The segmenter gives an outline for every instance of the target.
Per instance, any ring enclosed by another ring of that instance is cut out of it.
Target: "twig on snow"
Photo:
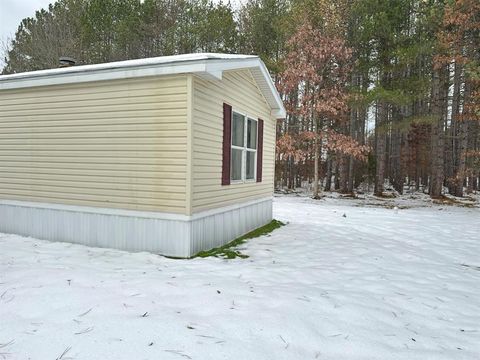
[[[287,342],[286,341],[280,334],[279,336],[284,343],[286,344],[285,348],[286,350],[289,346],[289,343]]]
[[[93,327],[89,327],[87,328],[75,333],[75,335],[78,335],[87,333],[93,330]]]
[[[184,355],[181,351],[175,350],[165,350],[163,351],[168,352],[176,354],[181,356],[185,358],[192,359],[189,355],[185,354]]]
[[[55,359],[57,360],[64,360],[68,359],[64,357],[71,349],[71,346],[70,346],[66,348],[60,356]]]
[[[12,345],[15,341],[13,338],[12,340],[6,343],[0,343],[0,349],[3,348],[8,347],[6,346]]]
[[[460,266],[475,270],[480,271],[480,266],[471,265],[462,263],[461,265],[460,263]]]
[[[85,312],[76,316],[80,317],[83,317],[84,316],[93,310],[93,308],[91,308]]]

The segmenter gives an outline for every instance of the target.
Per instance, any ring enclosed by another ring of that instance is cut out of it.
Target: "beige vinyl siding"
[[[70,84],[0,91],[0,200],[16,200],[137,210],[182,213],[186,212],[187,144],[187,75],[104,81],[91,83]]]
[[[234,204],[272,195],[273,189],[275,142],[275,134],[276,126],[275,121],[270,114],[270,109],[258,88],[249,70],[223,72],[223,81],[214,81],[210,82],[194,77],[193,110],[193,187],[192,212],[197,212],[218,207]],[[263,165],[263,179],[262,183],[250,182],[241,184],[221,185],[223,140],[223,102],[232,105],[234,111],[244,113],[255,119],[260,118],[264,120]]]

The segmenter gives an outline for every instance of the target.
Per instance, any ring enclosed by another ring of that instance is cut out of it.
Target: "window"
[[[263,162],[263,145],[264,121],[261,119],[256,120],[237,112],[233,112],[231,104],[223,103],[223,131],[222,154],[222,165],[221,184],[226,186],[232,183],[255,182],[262,182],[263,172],[262,164]]]
[[[232,112],[231,135],[231,180],[237,182],[252,181],[256,179],[257,135],[257,121],[246,116],[236,112]]]

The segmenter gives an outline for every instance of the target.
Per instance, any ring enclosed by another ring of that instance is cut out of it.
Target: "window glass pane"
[[[254,179],[255,167],[255,152],[247,151],[246,166],[246,179]]]
[[[241,115],[234,112],[233,114],[232,123],[232,145],[243,147],[244,147],[244,116]]]
[[[251,149],[256,149],[257,141],[257,121],[250,119],[248,119],[247,138],[247,147]]]
[[[242,180],[242,156],[243,150],[236,149],[232,148],[231,157],[231,180]]]

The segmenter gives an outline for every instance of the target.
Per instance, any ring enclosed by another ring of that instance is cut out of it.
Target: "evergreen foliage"
[[[256,54],[265,62],[284,97],[289,114],[278,127],[276,186],[294,188],[309,183],[323,183],[325,189],[351,193],[362,182],[370,182],[374,165],[374,190],[380,196],[386,179],[401,193],[406,185],[439,197],[446,187],[451,194],[462,196],[465,188],[470,192],[480,188],[480,10],[479,0],[337,0],[245,0],[237,10],[229,2],[208,0],[58,0],[46,9],[38,10],[34,17],[22,20],[5,56],[5,74],[57,67],[59,56],[72,56],[81,64],[197,52],[218,52]],[[334,115],[324,111],[332,104],[340,106]],[[307,74],[308,65],[316,71]]]

